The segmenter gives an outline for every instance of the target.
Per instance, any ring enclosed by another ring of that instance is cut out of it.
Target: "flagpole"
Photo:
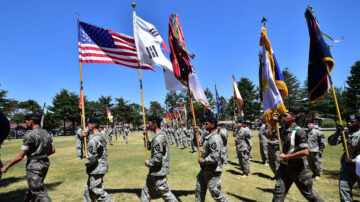
[[[81,108],[82,110],[81,116],[82,124],[82,128],[84,132],[86,130],[85,121],[85,110],[84,95],[83,97],[84,92],[82,88],[81,90],[83,92],[79,93],[81,94],[80,97],[82,104]],[[82,63],[80,60],[80,77],[81,87],[83,86],[83,82],[82,67]],[[84,137],[84,141],[85,157],[89,156],[88,155],[87,150],[87,137]]]
[[[188,87],[188,92],[189,96],[190,108],[191,106],[193,120],[195,133],[196,135],[197,147],[199,158],[201,157],[200,149],[199,144],[198,130],[197,129],[196,121],[194,109],[191,96],[190,87],[189,80],[187,81]]]
[[[145,110],[144,106],[143,89],[142,83],[141,68],[139,60],[138,63],[139,72],[140,86],[141,96],[142,106],[143,122],[144,130],[146,129],[146,125]],[[146,155],[146,159],[148,159],[148,150],[147,135],[143,136],[145,137],[145,141]],[[135,4],[133,4],[133,7],[135,7]]]
[[[328,76],[330,83],[334,100],[337,112],[338,118],[339,121],[341,126],[343,126],[343,124],[340,111],[334,87],[332,82],[332,78],[331,77],[328,63],[325,63],[326,68],[327,70]],[[348,149],[345,134],[343,129],[342,131],[342,136],[345,150],[346,154],[346,155],[349,159],[349,153]]]
[[[81,88],[80,97],[82,105],[81,106],[81,119],[82,131],[84,132],[86,130],[85,115],[85,107],[84,98],[83,93],[84,95],[83,87],[83,83],[82,66],[82,62],[83,61],[79,60],[80,72],[80,80]],[[78,43],[80,43],[80,39],[79,26],[79,16],[78,12],[76,12],[77,18],[78,37]],[[89,156],[88,155],[87,150],[87,137],[84,137],[84,143],[85,157]]]

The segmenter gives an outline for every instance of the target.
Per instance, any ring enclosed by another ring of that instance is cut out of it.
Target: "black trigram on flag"
[[[158,54],[154,46],[155,45],[151,45],[151,46],[146,47],[146,49],[150,58],[151,59],[159,56],[158,55]]]
[[[158,31],[154,28],[152,28],[148,31],[155,37],[159,35]]]

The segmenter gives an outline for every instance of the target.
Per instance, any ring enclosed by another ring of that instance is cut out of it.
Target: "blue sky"
[[[258,59],[260,30],[262,26],[260,22],[264,15],[267,19],[267,33],[281,69],[288,67],[302,83],[307,75],[309,37],[304,12],[308,4],[314,6],[316,14],[323,32],[339,40],[344,35],[344,40],[339,43],[326,42],[333,46],[331,50],[335,61],[335,67],[332,73],[335,86],[343,87],[351,66],[360,58],[358,47],[360,43],[358,10],[360,6],[360,1],[353,0],[341,1],[330,0],[324,1],[294,1],[282,0],[270,1],[262,0],[245,1],[235,0],[213,1],[194,1],[184,0],[180,1],[160,0],[142,0],[136,2],[137,15],[155,25],[163,39],[168,43],[168,21],[170,13],[178,13],[188,49],[197,55],[193,61],[202,86],[214,92],[214,82],[216,81],[220,96],[228,98],[232,95],[232,73],[238,81],[241,77],[249,77],[257,86],[258,80]],[[131,1],[123,0],[97,1],[93,0],[43,1],[23,1],[3,1],[0,7],[0,21],[3,28],[0,37],[1,48],[0,77],[1,88],[9,91],[8,97],[21,101],[31,99],[38,101],[40,105],[45,102],[50,105],[53,96],[63,88],[79,93],[79,68],[77,42],[76,11],[80,13],[80,20],[132,36],[133,34]],[[132,102],[141,103],[138,70],[111,64],[83,64],[84,91],[91,101],[102,95],[110,95],[114,97],[122,97]],[[156,72],[142,70],[145,106],[154,100],[162,103],[167,93],[161,69],[155,66]]]

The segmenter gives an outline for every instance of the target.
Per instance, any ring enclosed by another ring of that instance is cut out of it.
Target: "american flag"
[[[123,65],[129,67],[138,69],[138,64],[137,53],[134,38],[131,37],[124,34],[118,33],[109,29],[106,29],[82,22],[79,22],[79,58],[80,62],[85,63],[103,63],[118,64]],[[152,66],[147,64],[141,64],[141,69],[147,69],[154,70]]]

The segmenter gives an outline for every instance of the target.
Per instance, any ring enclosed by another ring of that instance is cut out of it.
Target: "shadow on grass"
[[[226,193],[242,201],[249,202],[256,202],[256,200],[250,199],[245,197],[239,196],[229,192]]]
[[[266,174],[255,172],[257,173],[253,173],[252,175],[256,175],[262,178],[268,179],[272,179],[270,178],[272,177]]]
[[[333,170],[323,169],[323,173],[322,174],[327,176],[325,177],[329,177],[333,179],[339,179],[339,170]]]
[[[274,189],[273,191],[273,189],[265,188],[255,187],[258,189],[264,192],[271,193],[273,194]]]
[[[23,201],[25,199],[27,188],[23,189],[19,189],[5,193],[0,194],[0,197],[1,201]],[[61,184],[63,182],[53,182],[55,183],[45,184],[48,190],[52,190],[53,189],[57,186]],[[51,196],[50,197],[51,199]]]
[[[235,175],[241,175],[243,174],[239,172],[234,170],[225,170],[228,172]]]
[[[264,165],[264,163],[260,161],[254,160],[250,160],[251,162],[260,164]]]
[[[19,181],[27,179],[26,178],[26,176],[22,176],[24,177],[11,177],[3,179],[0,179],[0,187],[5,187],[13,183],[15,183]]]
[[[139,188],[135,188],[133,189],[105,189],[109,194],[116,193],[128,193],[137,195],[140,200],[141,194],[141,190],[143,190]],[[171,190],[171,191],[177,198],[182,196],[193,195],[195,194],[195,191],[193,190]],[[152,199],[156,199],[161,198],[161,196],[158,191],[155,194],[151,196]]]
[[[228,164],[236,166],[240,165],[239,164],[232,161],[228,160]]]

